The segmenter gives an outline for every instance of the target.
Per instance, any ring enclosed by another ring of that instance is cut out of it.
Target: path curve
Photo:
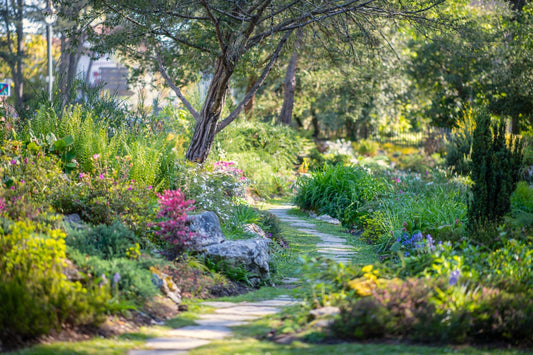
[[[352,245],[348,245],[345,238],[340,236],[320,232],[316,231],[314,224],[305,221],[295,216],[289,215],[288,211],[296,207],[292,205],[283,205],[277,208],[270,209],[269,212],[277,216],[280,221],[287,223],[301,232],[319,237],[322,242],[317,244],[318,253],[337,262],[348,263],[357,253]]]
[[[127,355],[165,355],[184,354],[193,349],[208,344],[213,340],[222,339],[233,334],[231,327],[247,324],[249,322],[267,315],[280,312],[284,307],[295,304],[296,300],[287,295],[281,295],[273,299],[255,302],[203,302],[204,305],[215,308],[214,313],[200,315],[195,325],[174,329],[167,332],[164,337],[154,338],[148,340],[145,345],[146,349],[129,351]],[[347,244],[345,238],[316,231],[315,225],[287,213],[291,209],[296,207],[291,205],[284,205],[268,210],[279,218],[278,219],[301,232],[319,237],[322,242],[317,244],[318,253],[337,262],[347,263],[357,254],[353,247]],[[293,278],[287,278],[284,283],[293,283],[300,280]]]

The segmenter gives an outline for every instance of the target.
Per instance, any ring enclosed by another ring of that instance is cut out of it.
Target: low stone
[[[268,251],[271,239],[259,239],[243,240],[227,241],[223,243],[210,245],[205,248],[205,254],[210,257],[216,260],[223,260],[229,268],[234,268],[245,267],[250,281],[254,286],[260,283],[260,281],[270,278],[269,262],[270,258]]]
[[[327,306],[329,307],[325,307],[314,309],[309,312],[311,316],[313,316],[314,319],[324,317],[331,317],[336,315],[340,313],[340,309],[337,307]]]
[[[257,224],[253,223],[249,224],[244,225],[243,230],[244,233],[248,233],[249,234],[254,235],[261,238],[268,238],[268,237],[265,231],[260,228]]]
[[[225,239],[221,229],[218,217],[214,212],[207,211],[200,214],[187,216],[186,224],[195,235],[192,240],[188,248],[194,251],[202,251],[209,246],[223,243]]]
[[[318,217],[317,218],[317,219],[325,222],[328,223],[336,225],[340,225],[341,223],[339,220],[330,216],[325,214],[326,215],[322,215]]]
[[[181,292],[170,276],[166,274],[159,271],[154,271],[152,274],[152,282],[158,287],[159,287],[162,293],[169,298],[178,305],[180,304],[182,299]]]

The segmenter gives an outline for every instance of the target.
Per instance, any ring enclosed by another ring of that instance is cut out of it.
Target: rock
[[[150,316],[154,317],[158,320],[167,319],[171,318],[177,315],[179,311],[179,306],[172,300],[166,297],[158,295],[148,300],[145,304],[144,308]]]
[[[152,270],[152,281],[156,286],[160,288],[161,292],[175,303],[178,305],[181,303],[181,292],[170,276],[157,270]]]
[[[75,214],[65,215],[64,218],[64,222],[69,223],[74,223],[81,224],[82,222],[81,218],[78,214],[74,213]]]
[[[314,309],[309,312],[310,314],[314,319],[322,317],[331,317],[336,315],[340,313],[340,309],[338,307],[334,307],[328,306],[329,307],[325,307]]]
[[[317,218],[317,219],[325,222],[328,223],[336,225],[340,225],[341,223],[339,220],[328,215],[322,215],[318,217]]]
[[[70,281],[79,281],[83,280],[83,278],[81,274],[75,265],[68,259],[64,259],[64,264],[63,273],[67,278]]]
[[[244,233],[246,233],[254,235],[258,237],[264,238],[268,238],[267,233],[263,230],[256,224],[254,223],[250,223],[252,224],[248,224],[244,225],[243,229]]]
[[[317,214],[313,213],[315,212],[310,211],[309,213],[309,217],[313,218],[317,218],[318,217]]]
[[[248,278],[253,286],[257,286],[261,281],[270,278],[269,268],[269,264],[270,257],[268,251],[268,246],[271,242],[271,239],[256,238],[258,239],[228,241],[218,244],[213,244],[205,248],[205,254],[215,259],[221,259],[225,261],[229,267],[239,268],[244,266],[248,273]]]
[[[221,229],[219,220],[216,214],[210,211],[207,211],[200,214],[187,216],[186,224],[195,235],[192,240],[189,249],[195,251],[203,251],[208,246],[223,243],[225,239]]]

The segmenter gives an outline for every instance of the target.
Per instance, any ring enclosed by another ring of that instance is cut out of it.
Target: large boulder
[[[194,251],[202,251],[209,246],[223,243],[225,239],[221,229],[219,220],[216,214],[210,211],[206,211],[197,215],[191,215],[187,216],[186,224],[195,235],[192,239],[189,248]]]
[[[248,275],[248,279],[252,285],[257,286],[261,281],[270,278],[269,262],[270,258],[268,251],[271,240],[269,239],[258,238],[256,239],[244,240],[226,241],[223,243],[210,245],[205,248],[205,254],[209,257],[216,260],[223,260],[228,268],[236,268],[245,267]]]

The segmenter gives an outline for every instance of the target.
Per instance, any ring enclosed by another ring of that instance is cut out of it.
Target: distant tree
[[[7,63],[14,86],[15,106],[19,113],[24,108],[23,95],[23,81],[24,79],[23,72],[25,52],[24,43],[24,28],[23,21],[25,17],[26,7],[24,0],[0,0],[0,57]]]
[[[385,18],[416,21],[426,24],[432,22],[424,18],[424,13],[435,9],[440,0],[401,1],[373,0],[368,1],[346,0],[287,1],[265,0],[214,0],[182,1],[156,0],[152,1],[130,0],[91,0],[91,4],[105,16],[104,26],[108,29],[100,38],[115,47],[126,48],[155,63],[159,72],[196,120],[195,130],[186,156],[189,160],[202,163],[206,160],[216,133],[222,130],[236,118],[264,82],[292,33],[313,23],[319,23],[323,26],[342,26],[347,23],[355,23],[362,27],[371,26],[374,18]],[[269,58],[255,84],[227,117],[221,117],[231,78],[243,56],[258,47],[270,51]],[[184,96],[179,86],[179,74],[185,70],[187,62],[210,63],[211,73],[206,95],[202,108],[198,112]]]

